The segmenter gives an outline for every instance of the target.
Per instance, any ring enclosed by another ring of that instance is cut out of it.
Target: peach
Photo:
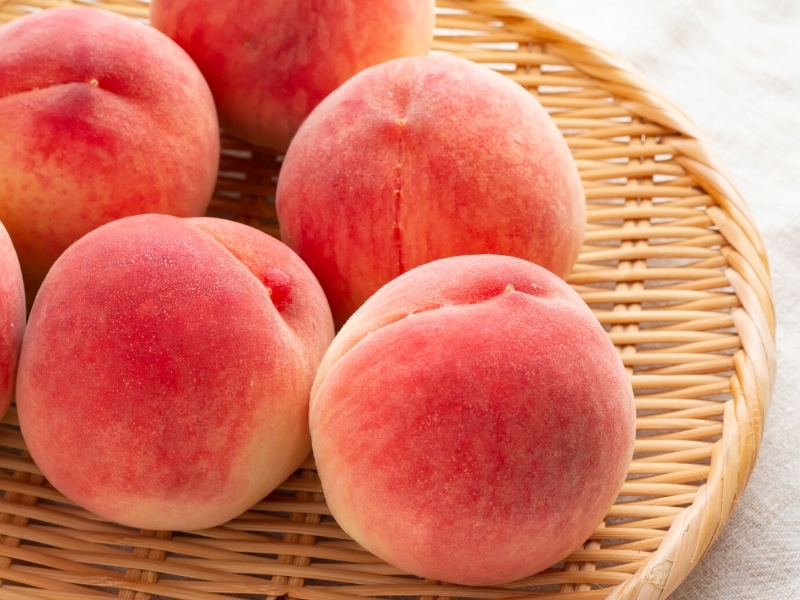
[[[12,242],[4,226],[0,222],[0,418],[5,414],[11,402],[14,392],[18,360],[26,323],[26,302],[21,270],[17,255]]]
[[[200,216],[205,212],[213,192],[219,159],[219,127],[210,89],[188,55],[166,36],[143,24],[111,12],[87,8],[69,7],[44,10],[18,19],[0,28],[0,218],[5,224],[19,254],[29,303],[54,260],[73,242],[97,226],[124,216],[153,212],[184,216]]]
[[[635,435],[635,409],[631,385],[615,347],[587,305],[565,282],[538,265],[511,256],[471,255],[437,260],[404,273],[373,295],[340,330],[324,358],[312,388],[310,423],[313,451],[328,506],[342,529],[376,556],[415,575],[464,584],[501,584],[532,574],[558,562],[583,543],[603,519],[619,493],[631,460]]]
[[[281,238],[306,261],[325,289],[338,327],[379,287],[409,269],[435,259],[464,254],[505,254],[534,261],[565,278],[578,256],[585,230],[585,200],[577,168],[565,140],[548,114],[528,91],[496,72],[458,57],[431,56],[393,60],[370,68],[351,78],[317,107],[298,132],[283,162],[276,198]]]
[[[398,57],[428,54],[433,36],[434,0],[349,0],[302,2],[291,0],[151,0],[151,21],[153,26],[170,36],[189,53],[201,69],[212,89],[223,130],[242,140],[283,153],[301,123],[319,102],[350,77],[369,66]]]
[[[244,224],[210,218],[182,219],[164,215],[140,215],[120,219],[92,231],[70,247],[54,264],[33,304],[20,359],[17,398],[20,428],[32,457],[50,483],[77,504],[109,520],[134,527],[157,529],[195,529],[215,526],[239,515],[277,486],[309,455],[310,443],[307,420],[309,395],[316,368],[333,336],[332,318],[321,288],[303,262],[280,241]]]

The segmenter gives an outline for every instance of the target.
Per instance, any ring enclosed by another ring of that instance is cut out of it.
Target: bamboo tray
[[[628,64],[577,32],[541,17],[531,3],[496,0],[439,0],[434,51],[458,54],[497,69],[532,91],[550,111],[568,141],[581,172],[588,201],[588,230],[580,258],[569,280],[602,322],[623,357],[637,398],[638,416],[636,454],[620,498],[583,548],[545,572],[506,586],[473,588],[411,577],[381,562],[350,541],[329,515],[311,458],[275,492],[226,526],[195,532],[141,531],[105,522],[74,506],[47,484],[27,454],[13,407],[0,427],[0,598],[13,600],[98,598],[214,600],[236,598],[347,600],[368,597],[458,598],[665,599],[685,578],[716,539],[746,485],[757,456],[775,374],[775,322],[767,257],[744,201],[692,123]],[[218,184],[209,214],[235,219],[278,235],[273,200],[281,159],[224,136]],[[69,0],[0,0],[0,24],[39,8],[70,4]],[[146,21],[149,6],[142,0],[85,0],[87,4]]]

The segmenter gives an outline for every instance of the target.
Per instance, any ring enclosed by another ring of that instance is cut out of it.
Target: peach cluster
[[[563,559],[591,535],[619,494],[633,453],[636,410],[627,373],[610,338],[581,298],[566,282],[583,244],[586,216],[582,182],[566,141],[536,97],[508,78],[465,59],[432,54],[433,0],[350,0],[305,4],[286,0],[152,0],[152,27],[98,9],[50,9],[0,27],[0,223],[0,295],[0,410],[14,398],[27,449],[49,482],[73,502],[104,518],[136,528],[193,530],[214,527],[242,514],[283,482],[313,452],[328,507],[345,532],[376,556],[415,575],[464,584],[503,584],[532,574]],[[286,153],[275,193],[281,241],[247,224],[206,216],[218,172],[221,130],[252,144]]]

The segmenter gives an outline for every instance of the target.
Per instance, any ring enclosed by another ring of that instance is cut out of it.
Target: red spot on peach
[[[262,277],[262,282],[267,289],[271,300],[275,306],[277,310],[282,311],[292,300],[292,279],[287,273],[278,268],[273,267],[267,269]]]
[[[51,159],[54,154],[59,154],[58,159],[63,160],[72,152],[78,152],[87,169],[96,169],[101,166],[96,157],[102,156],[107,167],[108,160],[117,156],[119,151],[119,136],[110,125],[102,120],[102,102],[97,97],[100,91],[86,83],[70,83],[59,86],[59,90],[53,90],[58,96],[59,111],[39,110],[37,114],[41,135],[31,139],[28,145],[29,151],[40,156],[45,160]]]

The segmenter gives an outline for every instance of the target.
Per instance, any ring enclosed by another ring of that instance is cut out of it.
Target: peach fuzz
[[[428,54],[433,36],[434,0],[349,0],[306,2],[291,0],[151,0],[151,21],[153,26],[171,37],[191,55],[205,76],[213,92],[223,129],[237,138],[281,153],[285,152],[298,127],[319,102],[350,77],[369,66],[398,57]]]
[[[613,504],[627,475],[635,439],[635,409],[631,385],[616,349],[586,304],[567,284],[543,268],[515,257],[475,255],[436,260],[399,276],[372,296],[340,330],[321,364],[311,393],[310,422],[313,450],[327,504],[342,529],[365,548],[392,565],[419,576],[463,584],[493,585],[517,580],[555,564],[585,542]]]
[[[6,225],[19,255],[30,303],[49,267],[70,244],[99,225],[125,216],[151,212],[185,216],[203,216],[212,195],[219,161],[219,127],[211,93],[196,65],[173,41],[150,27],[114,13],[91,8],[66,7],[45,10],[20,18],[0,27],[0,218]]]
[[[0,222],[0,418],[6,413],[13,397],[19,355],[26,324],[26,302],[21,270],[17,255],[12,242],[4,226]]]
[[[318,106],[300,129],[286,155],[278,183],[276,201],[282,239],[306,261],[326,291],[338,327],[382,285],[411,268],[439,258],[467,254],[505,254],[534,261],[564,278],[570,272],[583,242],[586,215],[585,198],[577,169],[565,140],[546,111],[527,90],[490,69],[456,57],[430,56],[395,60],[370,68],[352,78]]]
[[[303,262],[278,240],[243,224],[211,218],[182,219],[163,215],[139,215],[115,221],[85,235],[56,261],[33,305],[20,359],[17,400],[20,428],[32,457],[50,483],[74,502],[108,520],[135,527],[153,529],[199,529],[218,525],[242,513],[283,481],[311,451],[307,420],[309,395],[316,368],[333,336],[332,318],[321,288]]]

